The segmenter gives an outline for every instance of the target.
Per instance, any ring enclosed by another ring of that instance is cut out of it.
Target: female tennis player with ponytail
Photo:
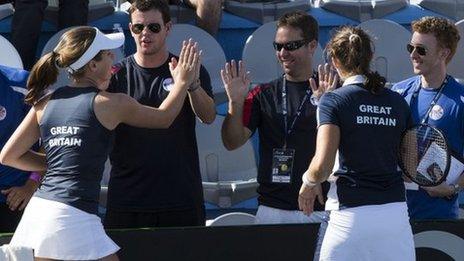
[[[344,82],[342,87],[321,96],[318,107],[318,129],[316,151],[308,169],[303,176],[303,184],[300,191],[299,206],[306,213],[311,213],[318,184],[326,180],[332,171],[337,150],[339,150],[339,167],[330,178],[331,186],[326,204],[326,210],[331,210],[329,224],[322,245],[320,260],[415,260],[414,244],[405,199],[405,190],[401,171],[398,171],[398,149],[402,133],[411,125],[411,115],[408,105],[400,95],[384,87],[385,79],[368,69],[373,55],[371,40],[365,32],[358,28],[342,27],[328,43],[327,50],[333,65]]]
[[[158,109],[139,104],[132,98],[124,94],[113,94],[105,91],[109,83],[114,55],[110,50],[121,46],[125,40],[122,33],[106,35],[92,27],[78,27],[65,33],[54,51],[42,57],[32,69],[27,85],[29,90],[25,100],[33,106],[24,120],[5,145],[0,155],[0,163],[20,169],[31,171],[46,171],[41,186],[31,199],[9,245],[28,247],[34,250],[35,260],[119,260],[115,254],[119,247],[105,234],[100,219],[97,215],[99,191],[104,165],[110,149],[112,130],[121,123],[144,128],[166,128],[172,123],[182,107],[186,96],[187,89],[193,82],[199,65],[200,53],[193,42],[184,42],[179,59],[171,59],[170,69],[174,79],[174,85],[168,96]],[[57,81],[58,67],[65,68],[69,73],[71,81],[68,86],[63,86],[49,95],[44,95],[45,88]],[[40,137],[44,143],[45,155],[32,152],[30,148]]]

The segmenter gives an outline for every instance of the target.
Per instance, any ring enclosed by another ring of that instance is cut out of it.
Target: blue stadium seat
[[[407,6],[408,2],[407,0],[340,0],[319,0],[315,5],[322,8],[347,17],[361,22],[364,21],[375,18],[381,18],[386,15],[394,12]]]
[[[410,4],[414,4],[426,9],[433,11],[437,13],[448,17],[454,20],[459,20],[464,18],[464,0],[410,0]]]
[[[114,13],[115,9],[113,1],[99,0],[90,0],[89,3],[88,21],[90,22],[112,14]],[[58,18],[58,10],[59,0],[48,0],[49,4],[45,11],[44,18],[52,23],[57,24]]]
[[[311,6],[309,1],[301,0],[287,1],[289,0],[282,0],[278,1],[254,1],[250,2],[240,1],[225,1],[224,9],[229,12],[236,15],[258,23],[265,23],[277,20],[280,16],[287,12],[295,10],[309,10]]]

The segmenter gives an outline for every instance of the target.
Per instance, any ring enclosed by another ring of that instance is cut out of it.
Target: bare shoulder
[[[39,123],[44,111],[52,95],[52,93],[47,93],[49,94],[45,95],[38,100],[34,105],[32,108],[36,113],[36,116]]]
[[[98,104],[102,104],[106,106],[120,106],[130,101],[131,99],[132,98],[127,95],[122,93],[112,93],[104,91],[101,91],[95,98],[95,103]]]
[[[104,91],[101,91],[95,98],[95,106],[98,107],[104,108],[105,110],[109,110],[113,112],[123,111],[130,107],[131,104],[132,106],[135,100],[131,97],[123,93],[112,93]]]

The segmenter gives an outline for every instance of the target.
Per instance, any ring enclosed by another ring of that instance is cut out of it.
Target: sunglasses
[[[410,44],[407,44],[406,48],[407,48],[408,53],[410,53],[411,54],[415,49],[420,56],[425,56],[427,53],[427,49],[425,47],[419,46],[414,46]]]
[[[282,49],[282,48],[286,50],[287,51],[292,51],[296,50],[309,43],[309,41],[305,39],[303,39],[301,40],[292,41],[285,43],[281,43],[273,42],[273,46],[275,50],[280,52]]]
[[[138,34],[140,34],[144,29],[146,26],[151,32],[155,33],[159,33],[161,30],[161,25],[158,23],[151,23],[146,25],[142,24],[134,24],[132,25],[132,29],[133,33]]]

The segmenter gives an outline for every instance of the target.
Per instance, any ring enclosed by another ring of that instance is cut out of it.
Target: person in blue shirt
[[[421,122],[430,107],[431,107],[427,123],[440,129],[454,152],[462,156],[464,152],[464,86],[460,84],[451,76],[447,74],[447,65],[451,60],[456,51],[457,45],[460,38],[459,32],[453,23],[443,18],[433,17],[424,17],[412,23],[413,34],[411,41],[407,45],[415,76],[393,85],[392,90],[396,91],[401,94],[410,105],[414,122],[417,124]],[[410,217],[414,219],[457,219],[459,215],[458,196],[464,185],[464,174],[459,179],[451,184],[449,180],[435,187],[426,187],[408,186],[407,195],[407,200]],[[436,104],[431,104],[436,98]]]
[[[147,128],[168,128],[183,107],[188,88],[193,83],[200,66],[200,55],[197,44],[192,41],[184,41],[179,59],[172,58],[169,67],[174,80],[172,88],[163,103],[157,108],[142,105],[126,94],[115,94],[106,92],[111,78],[114,55],[110,50],[120,47],[124,41],[124,35],[120,33],[105,35],[96,28],[90,27],[78,27],[65,33],[54,50],[41,58],[32,70],[27,85],[29,90],[24,100],[33,107],[4,146],[0,154],[0,163],[28,171],[47,171],[40,186],[31,199],[11,240],[10,245],[32,248],[36,258],[59,260],[119,260],[115,254],[119,248],[105,233],[100,219],[97,215],[100,185],[105,163],[111,148],[113,130],[121,123]],[[61,87],[50,94],[46,94],[46,88],[55,82],[59,72],[58,68],[66,68],[70,77],[70,85]],[[45,154],[29,151],[39,138],[42,140]]]
[[[317,114],[318,124],[316,151],[308,169],[302,177],[303,183],[300,190],[299,207],[306,213],[311,213],[320,183],[328,179],[331,183],[325,209],[331,210],[328,225],[321,249],[320,260],[415,260],[414,243],[405,200],[405,190],[401,171],[397,170],[398,162],[397,155],[401,135],[411,124],[411,115],[408,105],[400,95],[384,87],[385,79],[378,74],[370,71],[370,63],[373,55],[371,39],[361,28],[342,27],[329,42],[326,48],[334,66],[344,83],[340,88],[324,94],[319,101]],[[330,176],[338,149],[339,153],[339,168]]]
[[[39,185],[37,181],[33,179],[28,179],[30,173],[0,164],[0,232],[13,232],[20,220],[22,212],[32,195]],[[0,148],[2,148],[27,113],[30,108],[24,102],[24,97],[26,81],[29,74],[26,70],[12,68],[0,65]]]

